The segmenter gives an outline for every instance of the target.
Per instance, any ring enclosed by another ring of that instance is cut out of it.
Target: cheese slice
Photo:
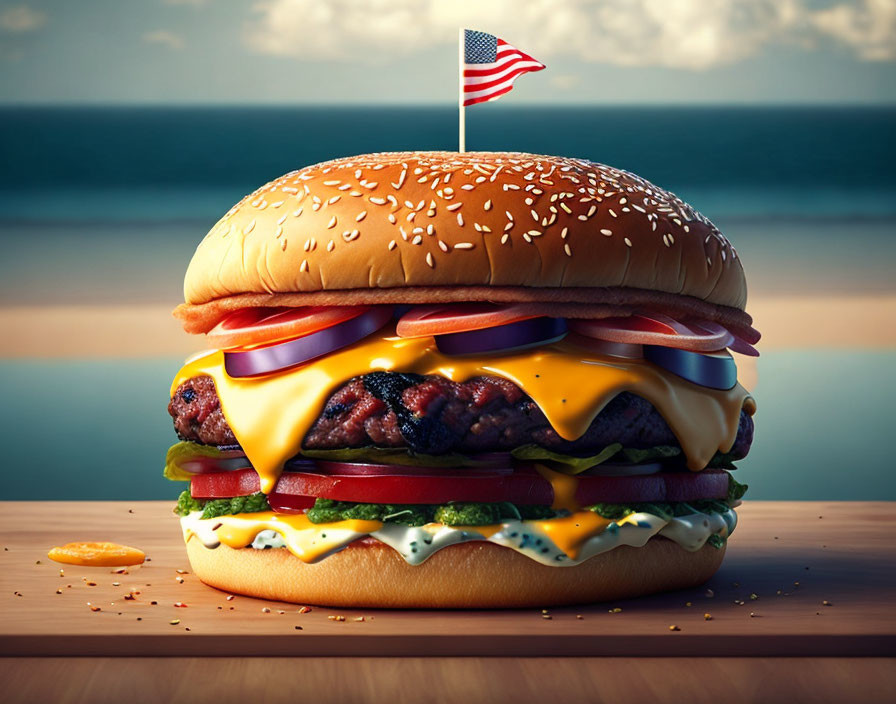
[[[200,511],[181,518],[185,541],[197,539],[210,549],[222,544],[235,548],[286,548],[305,563],[314,563],[348,546],[358,539],[370,536],[392,547],[411,565],[420,564],[440,549],[463,542],[484,541],[509,548],[543,564],[553,566],[572,566],[621,545],[641,547],[655,534],[668,538],[689,551],[700,550],[712,534],[726,538],[736,526],[736,513],[731,509],[723,513],[690,515],[668,519],[645,513],[636,513],[614,522],[589,511],[578,511],[561,518],[528,521],[512,520],[489,526],[448,526],[434,522],[417,528],[373,521],[350,520],[314,525],[303,515],[278,514],[271,512],[251,513],[202,519]]]
[[[450,357],[439,352],[432,338],[401,339],[388,329],[329,355],[287,370],[253,378],[232,378],[225,372],[223,352],[216,351],[187,363],[177,374],[171,388],[172,395],[183,382],[203,374],[213,377],[225,419],[260,477],[262,492],[271,493],[286,461],[299,453],[303,440],[333,392],[347,380],[376,370],[439,375],[460,383],[476,376],[497,376],[513,382],[530,396],[560,436],[571,441],[581,437],[608,402],[626,390],[646,399],[659,410],[680,443],[691,470],[702,470],[717,451],[728,452],[736,439],[741,408],[752,414],[756,404],[739,383],[729,390],[716,390],[698,386],[643,360],[629,360],[600,355],[568,339],[522,352]]]

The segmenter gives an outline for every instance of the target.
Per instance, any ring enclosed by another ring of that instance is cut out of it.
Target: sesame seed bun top
[[[409,152],[369,154],[326,162],[284,175],[247,196],[217,222],[196,250],[185,279],[185,309],[248,294],[311,294],[309,301],[320,300],[320,292],[351,292],[353,302],[387,288],[393,301],[406,289],[410,301],[420,302],[420,290],[456,290],[458,296],[436,297],[463,300],[461,287],[516,289],[543,290],[631,289],[696,298],[706,303],[742,311],[746,303],[746,283],[738,253],[710,221],[674,195],[629,172],[580,159],[512,153]]]

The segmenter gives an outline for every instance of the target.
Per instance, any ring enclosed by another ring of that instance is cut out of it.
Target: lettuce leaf
[[[522,446],[512,450],[511,454],[514,458],[526,460],[537,460],[554,462],[564,466],[555,469],[561,472],[574,475],[585,471],[608,460],[622,450],[622,444],[614,443],[604,448],[600,453],[587,457],[578,457],[555,452],[533,444]]]
[[[748,489],[748,485],[738,482],[729,472],[728,477],[728,483],[729,481],[727,500],[730,505],[741,499]]]
[[[631,448],[623,448],[619,453],[624,457],[626,461],[635,464],[641,464],[670,458],[679,456],[682,452],[680,447],[664,445],[645,449]]]
[[[449,467],[475,467],[481,464],[471,457],[457,453],[438,455],[432,455],[412,453],[402,448],[388,448],[372,446],[365,447],[326,450],[312,449],[301,449],[301,456],[311,459],[340,462],[362,462],[378,464],[391,464],[407,466]]]
[[[215,447],[186,441],[177,443],[169,448],[166,455],[166,463],[163,473],[166,478],[173,481],[188,481],[192,478],[193,474],[180,468],[179,463],[180,461],[194,458],[198,456],[216,458],[222,457],[223,453]]]

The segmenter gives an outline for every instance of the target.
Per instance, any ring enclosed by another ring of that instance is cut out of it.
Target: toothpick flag
[[[494,100],[513,89],[514,80],[523,74],[544,69],[545,65],[500,38],[484,32],[461,28],[459,40],[459,63],[460,85],[459,98],[460,120],[460,152],[465,150],[465,133],[464,107],[479,103]]]

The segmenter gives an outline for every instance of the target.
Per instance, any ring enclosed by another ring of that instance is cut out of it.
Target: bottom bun
[[[206,584],[225,591],[272,600],[337,607],[391,608],[504,608],[557,606],[613,600],[696,586],[708,580],[720,566],[726,550],[707,545],[695,552],[689,552],[667,538],[654,537],[643,548],[621,546],[572,567],[548,567],[510,549],[482,541],[458,544],[441,549],[420,565],[410,565],[392,548],[375,540],[356,543],[316,563],[306,564],[284,548],[266,549],[218,547],[209,550],[197,539],[187,541],[187,550],[194,573]]]

